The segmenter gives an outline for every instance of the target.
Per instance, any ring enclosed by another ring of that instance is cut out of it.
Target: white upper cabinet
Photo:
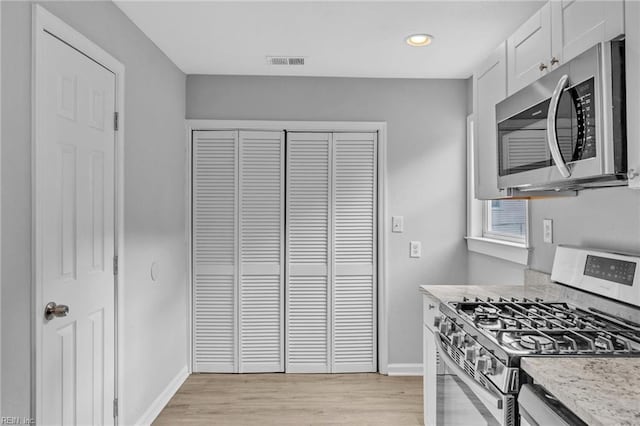
[[[553,46],[552,57],[556,57],[560,63],[567,62],[581,53],[600,42],[610,40],[625,33],[624,18],[624,5],[622,0],[614,1],[563,0],[551,2],[552,34],[552,40]]]
[[[475,125],[473,139],[473,143],[475,183],[475,199],[495,199],[507,197],[506,191],[498,190],[497,180],[496,113],[495,105],[506,97],[507,91],[507,77],[506,46],[503,42],[493,53],[476,71],[473,76],[474,84],[474,97]]]
[[[605,1],[577,0],[550,1],[523,24],[507,41],[508,51],[508,91],[510,95],[541,77],[551,70],[565,63],[599,42],[610,40],[625,33],[623,0]]]
[[[508,56],[508,83],[509,95],[526,86],[548,72],[551,52],[551,7],[549,2],[531,17],[507,40]]]

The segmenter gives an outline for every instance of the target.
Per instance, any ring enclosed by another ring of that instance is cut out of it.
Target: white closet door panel
[[[289,264],[328,264],[329,242],[328,238],[329,226],[330,193],[329,195],[330,173],[329,157],[331,134],[323,133],[291,133],[288,142],[288,228]]]
[[[249,132],[241,131],[239,135],[239,257],[240,262],[239,305],[239,372],[280,372],[284,370],[283,343],[283,275],[284,197],[283,190],[284,132]]]
[[[289,133],[287,144],[287,231],[287,296],[286,327],[287,331],[286,372],[323,373],[330,372],[331,356],[330,352],[331,304],[329,287],[330,279],[330,218],[332,198],[331,193],[331,168],[330,164],[332,135],[327,133]]]
[[[193,134],[193,220],[194,332],[194,372],[232,372],[236,370],[237,325],[236,302],[236,258],[237,224],[236,211],[237,163],[237,132],[229,131],[200,131]]]
[[[330,373],[329,359],[328,306],[327,277],[315,276],[291,276],[289,280],[287,327],[287,362],[286,371],[290,373]]]
[[[234,276],[195,274],[195,283],[194,302],[196,307],[194,311],[195,321],[195,344],[194,355],[195,359],[194,372],[222,372],[230,373],[235,371],[235,330]]]
[[[374,311],[374,279],[372,275],[365,276],[336,276],[334,284],[334,330],[333,343],[334,363],[332,372],[336,373],[347,372],[376,372],[376,365]]]
[[[376,239],[377,135],[373,133],[335,133],[334,138],[333,160],[334,180],[334,210],[333,221],[334,237],[333,300],[332,343],[333,353],[332,372],[360,372],[377,371],[376,350],[375,298],[376,280]]]
[[[203,131],[194,133],[194,165],[193,170],[194,188],[194,259],[196,266],[208,264],[223,265],[233,265],[235,257],[236,225],[236,160],[237,132],[217,131]]]

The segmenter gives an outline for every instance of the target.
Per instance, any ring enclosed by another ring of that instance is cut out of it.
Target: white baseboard
[[[189,376],[188,366],[184,366],[180,371],[170,382],[160,395],[155,399],[135,424],[141,426],[149,426],[156,419],[163,409]]]
[[[414,364],[388,364],[388,376],[423,376],[423,364],[419,363]]]

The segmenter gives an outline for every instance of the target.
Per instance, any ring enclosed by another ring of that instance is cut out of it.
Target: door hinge
[[[113,401],[113,416],[114,418],[118,417],[118,400],[116,397]]]
[[[119,114],[118,112],[114,112],[114,130],[117,131],[119,130]]]
[[[114,275],[118,275],[118,256],[114,256],[113,259],[113,271]]]

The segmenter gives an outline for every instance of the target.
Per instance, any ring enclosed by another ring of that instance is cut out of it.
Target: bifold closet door
[[[193,182],[194,372],[280,372],[284,370],[283,313],[284,281],[284,136],[283,132],[199,131],[193,134]]]
[[[287,313],[286,372],[364,372],[377,370],[376,347],[376,293],[377,133],[288,133],[287,138]]]

